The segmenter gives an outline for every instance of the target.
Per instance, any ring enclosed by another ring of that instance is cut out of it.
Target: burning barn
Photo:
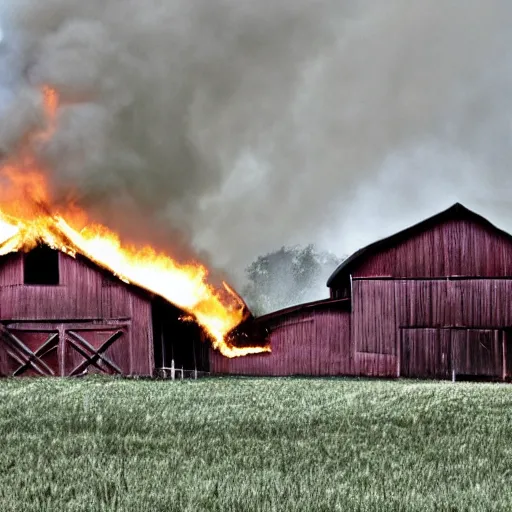
[[[342,263],[329,279],[330,299],[283,310],[260,318],[260,322],[269,332],[273,352],[229,360],[211,353],[210,364],[212,371],[219,373],[259,375],[353,375],[366,376],[436,378],[468,377],[507,380],[512,377],[512,236],[496,227],[479,215],[456,203],[453,207],[416,225],[358,251]]]
[[[256,318],[256,322],[262,330],[266,331],[272,352],[244,357],[232,361],[226,358],[218,357],[212,351],[211,356],[212,372],[224,374],[265,375],[271,376],[290,375],[340,375],[352,373],[351,361],[345,343],[350,337],[350,301],[343,299],[328,299],[291,307]]]
[[[214,287],[207,282],[207,270],[200,264],[182,264],[150,247],[136,248],[123,246],[115,232],[90,223],[79,206],[53,201],[48,182],[33,148],[51,137],[55,128],[58,94],[47,86],[43,91],[47,127],[27,135],[18,150],[0,163],[2,207],[0,217],[0,375],[76,375],[89,371],[129,375],[152,375],[157,368],[173,367],[217,373],[260,375],[349,375],[425,377],[449,378],[452,374],[506,380],[512,375],[512,237],[459,204],[414,226],[356,252],[341,265],[328,280],[331,298],[269,314],[252,322],[242,299],[226,285]],[[208,337],[213,349],[201,342]],[[273,353],[264,342],[268,337]]]
[[[178,268],[168,269],[159,258],[114,265],[84,252],[64,233],[53,226],[47,233],[44,224],[37,229],[43,239],[34,239],[23,230],[0,245],[0,376],[75,376],[90,372],[110,374],[148,376],[173,372],[178,375],[209,372],[209,342],[228,357],[265,350],[262,346],[236,346],[236,335],[230,335],[231,330],[249,315],[244,303],[228,288],[224,291],[236,304],[223,303],[221,293],[202,282],[194,282],[194,276]],[[189,282],[200,299],[186,309],[175,305],[168,297],[182,296]],[[162,291],[182,279],[181,290],[168,290],[165,296],[157,292],[158,288],[144,272],[145,265],[158,274]],[[141,284],[133,284],[138,275]],[[114,268],[125,271],[122,276]],[[13,246],[24,250],[13,251]]]
[[[0,257],[0,376],[74,376],[90,372],[126,375],[154,375],[155,369],[171,366],[171,359],[180,368],[208,371],[208,351],[204,331],[195,322],[180,320],[185,313],[165,300],[138,287],[126,283],[83,256],[73,257],[44,245],[39,245],[27,253],[19,252]]]
[[[55,130],[59,96],[53,88],[43,86],[42,95],[47,126],[26,135],[22,144],[7,158],[0,161],[1,195],[0,232],[0,375],[77,375],[90,371],[126,375],[151,375],[158,369],[174,368],[192,371],[207,371],[209,366],[206,339],[227,357],[268,350],[267,346],[236,346],[231,331],[250,315],[243,301],[228,285],[215,287],[209,283],[207,269],[199,263],[183,264],[150,246],[140,247],[124,246],[115,232],[89,221],[87,213],[72,202],[54,201],[44,169],[33,148],[50,139]]]

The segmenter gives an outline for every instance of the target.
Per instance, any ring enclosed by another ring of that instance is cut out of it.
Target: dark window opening
[[[59,255],[58,251],[44,245],[40,245],[24,255],[24,284],[31,285],[59,285]]]

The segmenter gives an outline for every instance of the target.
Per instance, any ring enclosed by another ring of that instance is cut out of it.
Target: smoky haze
[[[229,274],[240,284],[242,269],[260,254],[288,244],[314,242],[341,255],[460,200],[506,226],[511,155],[512,5],[508,0],[379,1],[269,0],[4,0],[0,49],[0,153],[9,154],[23,135],[40,122],[37,88],[42,84],[54,85],[61,97],[56,134],[39,150],[58,198],[67,198],[71,192],[96,217],[131,238],[145,237],[185,257],[198,254]],[[326,295],[325,283],[319,283],[319,297]]]

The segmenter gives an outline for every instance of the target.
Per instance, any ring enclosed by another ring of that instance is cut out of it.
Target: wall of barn
[[[353,290],[352,338],[354,345],[355,373],[362,375],[391,376],[400,376],[400,345],[401,329],[412,329],[423,330],[425,336],[429,334],[427,329],[462,330],[461,336],[468,336],[463,331],[471,332],[488,330],[505,333],[512,328],[512,280],[504,278],[488,279],[453,279],[419,279],[415,280],[397,279],[353,279]]]
[[[153,355],[153,339],[151,315],[151,301],[114,277],[81,259],[59,253],[59,262],[60,284],[55,286],[49,285],[25,285],[23,273],[23,254],[17,253],[0,258],[0,321],[7,323],[18,323],[39,325],[62,322],[79,324],[126,327],[126,333],[122,344],[114,344],[109,350],[125,373],[139,375],[151,375],[154,366]]]
[[[229,359],[212,350],[210,354],[210,368],[212,373],[223,374],[273,376],[304,375],[324,376],[333,375],[349,375],[354,373],[353,350],[350,341],[350,315],[349,311],[329,310],[313,311],[309,310],[285,314],[271,321],[267,324],[272,352]]]
[[[483,222],[463,219],[453,219],[436,224],[387,249],[377,250],[372,254],[364,257],[362,262],[351,271],[353,277],[434,277],[451,276],[484,277],[505,277],[512,276],[512,242],[507,237]]]

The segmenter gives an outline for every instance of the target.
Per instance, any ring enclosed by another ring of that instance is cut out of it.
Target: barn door
[[[129,352],[126,337],[126,329],[121,327],[116,329],[96,328],[92,329],[66,329],[63,334],[64,375],[74,376],[86,373],[95,373],[118,374],[123,375],[129,373]]]
[[[451,330],[452,346],[452,367],[456,375],[478,376],[489,377],[502,377],[503,370],[502,347],[502,334],[499,330],[479,329],[471,329],[455,330]]]
[[[503,378],[503,335],[501,331],[488,329],[419,329],[403,328],[401,332],[401,375],[408,377],[425,377],[446,378],[452,375],[452,369],[458,376],[489,377]]]
[[[421,378],[427,377],[444,378],[448,377],[450,372],[450,341],[448,333],[440,329],[414,328],[401,328],[400,372],[402,376]]]
[[[2,327],[0,339],[0,350],[2,353],[0,357],[0,374],[12,376],[54,376],[59,375],[59,361],[58,356],[59,334],[58,330],[43,330],[37,331],[18,329],[7,329]]]
[[[62,324],[54,325],[49,328],[32,324],[26,327],[22,324],[7,327],[0,324],[0,375],[11,376],[74,376],[86,373],[130,374],[130,349],[128,341],[128,329],[125,324],[118,327],[92,325],[88,327]]]

